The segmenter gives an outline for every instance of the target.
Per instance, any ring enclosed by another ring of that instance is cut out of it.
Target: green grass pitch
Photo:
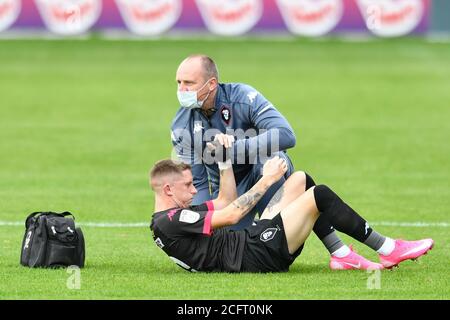
[[[251,84],[267,97],[289,120],[297,136],[297,146],[289,152],[297,168],[311,174],[317,182],[329,185],[382,233],[395,238],[413,239],[427,237],[435,238],[435,249],[417,262],[407,261],[394,271],[381,271],[379,287],[370,290],[370,274],[361,271],[333,272],[328,269],[328,254],[315,235],[308,239],[304,251],[286,274],[190,274],[173,264],[152,242],[149,227],[115,228],[83,227],[87,243],[86,268],[81,270],[81,288],[72,290],[65,286],[70,275],[64,270],[36,270],[19,266],[19,256],[24,226],[0,225],[0,299],[450,299],[449,257],[450,165],[450,46],[418,39],[376,40],[365,42],[344,42],[337,40],[204,40],[106,41],[92,39],[85,41],[40,41],[36,40],[0,41],[0,222],[23,222],[28,213],[39,210],[72,211],[79,222],[149,222],[154,202],[147,181],[148,170],[156,160],[170,156],[171,149],[169,125],[177,109],[175,72],[179,62],[188,54],[201,52],[212,56],[218,64],[222,82],[242,82]],[[376,253],[344,235],[344,241],[369,258],[376,260]],[[387,226],[383,222],[424,222],[422,227]]]

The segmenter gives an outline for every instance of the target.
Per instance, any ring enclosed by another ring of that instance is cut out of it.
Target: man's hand
[[[231,148],[234,142],[234,136],[220,133],[220,134],[215,135],[214,140],[213,142],[208,142],[207,145],[208,149],[212,151],[212,150],[216,150],[218,146],[224,146],[225,149]]]
[[[238,223],[260,200],[271,185],[278,181],[284,174],[287,170],[287,165],[284,159],[282,159],[276,156],[266,162],[263,168],[263,177],[248,191],[221,210],[215,211],[212,217],[211,224],[213,229],[231,225]],[[224,189],[232,188],[236,189],[234,184],[227,187],[224,186]],[[232,172],[228,172],[233,179],[232,180],[234,183],[234,176]]]
[[[212,156],[216,158],[219,162],[224,162],[229,159],[230,156],[229,151],[227,153],[227,149],[233,148],[232,147],[234,143],[234,136],[220,133],[220,134],[215,135],[214,140],[213,142],[208,142],[207,145],[208,150],[210,151]]]
[[[275,156],[267,161],[264,165],[263,168],[263,178],[267,180],[270,184],[274,184],[276,182],[284,175],[288,168],[287,164],[285,160],[277,156]]]

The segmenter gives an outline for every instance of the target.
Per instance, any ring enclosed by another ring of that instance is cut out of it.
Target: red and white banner
[[[55,33],[65,35],[74,35],[82,33],[91,28],[99,18],[102,8],[102,0],[35,0],[37,6],[40,14],[47,28]]]
[[[341,19],[343,14],[343,5],[342,0],[276,0],[277,4],[287,27],[292,33],[307,36],[318,36],[323,35],[335,28]]]
[[[222,1],[212,0],[196,0],[197,6],[205,23],[207,28],[213,33],[221,35],[239,35],[245,33],[253,28],[258,22],[261,19],[263,11],[263,0],[226,0]]]
[[[115,0],[121,15],[128,29],[134,33],[141,35],[157,35],[173,27],[181,15],[182,9],[182,0]]]
[[[418,26],[423,16],[424,10],[423,2],[420,0],[357,0],[358,5],[363,16],[364,17],[367,28],[376,35],[384,37],[401,36],[409,33]]]
[[[258,33],[271,34],[289,33],[301,36],[317,37],[331,33],[335,34],[364,33],[384,37],[402,36],[407,34],[424,35],[432,28],[431,20],[435,16],[430,14],[433,4],[432,0],[0,0],[0,33],[7,32],[11,29],[26,32],[32,30],[47,32],[46,30],[63,35],[75,35],[90,31],[103,32],[127,30],[134,34],[152,37],[172,30],[186,34],[202,33],[206,32],[224,36],[237,36],[247,33]]]
[[[0,31],[4,30],[8,28],[15,22],[19,15],[21,10],[21,0],[0,0]]]

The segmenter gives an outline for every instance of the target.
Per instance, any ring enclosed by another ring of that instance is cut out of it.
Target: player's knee
[[[305,190],[306,181],[306,177],[305,172],[301,171],[296,171],[291,175],[289,179],[293,179],[291,180],[293,181],[295,190]]]
[[[316,185],[316,184],[312,177],[305,172],[305,181],[306,179],[305,186],[305,190],[307,190]]]
[[[324,212],[332,206],[336,198],[335,194],[328,186],[324,185],[316,185],[313,190],[315,200],[317,208],[320,212]]]

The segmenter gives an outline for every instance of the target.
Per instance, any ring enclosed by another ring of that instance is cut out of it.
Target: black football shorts
[[[304,245],[300,246],[298,250],[293,254],[289,254],[286,236],[282,219],[280,213],[270,220],[266,219],[260,220],[256,225],[245,229],[246,235],[246,241],[241,268],[241,272],[285,272],[289,270],[289,267],[300,254]]]

